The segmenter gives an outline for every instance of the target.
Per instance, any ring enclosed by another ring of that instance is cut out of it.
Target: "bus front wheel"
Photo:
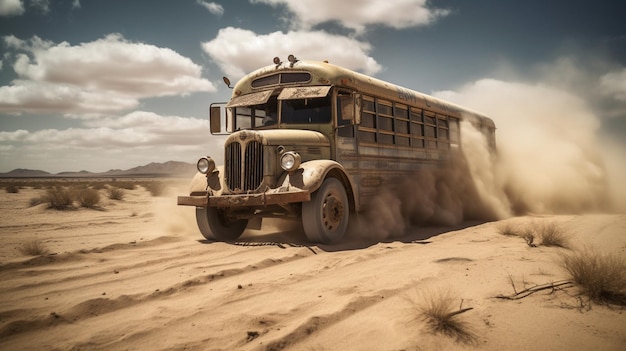
[[[347,231],[349,218],[349,204],[345,189],[340,181],[335,178],[329,178],[325,180],[320,188],[312,194],[311,201],[302,203],[302,220],[305,234],[310,241],[327,244],[339,241]]]
[[[237,219],[239,220],[230,219],[225,215],[224,211],[214,207],[199,208],[199,206],[196,210],[196,219],[198,227],[201,233],[207,240],[218,241],[231,241],[237,239],[244,231],[248,223],[248,219]]]

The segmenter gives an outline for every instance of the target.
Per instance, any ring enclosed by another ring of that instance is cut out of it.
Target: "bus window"
[[[313,124],[330,123],[331,111],[330,97],[324,97],[322,98],[300,99],[282,100],[281,119],[282,123],[315,123]]]
[[[355,122],[355,100],[353,95],[349,93],[339,93],[337,96],[337,119],[338,135],[342,137],[354,137],[354,129],[353,125]]]
[[[400,134],[409,134],[409,129],[408,108],[406,105],[396,104],[395,107],[394,114],[395,118],[396,132]]]
[[[373,98],[367,97],[363,97],[363,110],[361,120],[361,125],[365,127],[376,128],[375,119],[376,112],[375,111],[375,107],[374,103]]]
[[[389,131],[393,131],[393,110],[390,102],[385,101],[378,99],[378,126],[379,130]]]

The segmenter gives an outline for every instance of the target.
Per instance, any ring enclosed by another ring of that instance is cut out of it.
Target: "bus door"
[[[335,160],[341,164],[347,172],[351,182],[354,186],[355,198],[357,209],[359,206],[359,202],[358,185],[360,180],[359,175],[359,164],[358,149],[356,139],[356,125],[360,124],[361,98],[360,94],[347,91],[338,91],[336,95],[336,124],[337,128],[335,134]]]

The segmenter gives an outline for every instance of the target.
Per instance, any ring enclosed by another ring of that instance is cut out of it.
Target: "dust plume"
[[[598,131],[600,126],[600,121],[582,99],[566,92],[546,86],[504,82],[495,80],[482,80],[463,89],[461,93],[450,97],[464,105],[473,107],[493,118],[497,127],[497,158],[491,170],[480,167],[471,173],[476,184],[486,181],[492,185],[491,189],[479,189],[482,199],[490,198],[497,201],[490,203],[498,208],[503,216],[526,213],[576,213],[605,210],[610,207],[609,186],[608,176],[600,148]],[[474,156],[466,152],[467,162],[473,166],[477,161]],[[466,127],[464,137],[470,134]]]
[[[441,92],[436,96],[482,112],[492,118],[496,124],[497,154],[490,154],[485,137],[468,122],[461,123],[462,157],[453,159],[442,169],[425,170],[398,185],[396,191],[380,193],[373,201],[364,219],[362,228],[378,239],[403,234],[409,225],[453,225],[469,219],[494,220],[527,213],[543,214],[576,213],[607,210],[611,208],[611,194],[624,194],[623,189],[617,189],[616,175],[610,176],[606,169],[616,169],[620,161],[607,163],[606,156],[611,154],[601,151],[599,131],[600,120],[583,100],[564,91],[542,85],[531,85],[493,80],[482,80],[464,88],[459,92]]]

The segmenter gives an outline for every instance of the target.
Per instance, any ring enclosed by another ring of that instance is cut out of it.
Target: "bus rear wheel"
[[[311,242],[323,243],[327,244],[339,241],[344,235],[348,228],[349,216],[349,204],[345,189],[340,181],[335,178],[327,178],[319,189],[312,194],[311,201],[302,203],[302,220],[305,234]]]
[[[214,207],[198,208],[196,210],[196,219],[198,227],[201,233],[207,240],[218,241],[233,241],[240,237],[248,223],[248,219],[239,219],[235,220],[227,218],[223,210]]]

